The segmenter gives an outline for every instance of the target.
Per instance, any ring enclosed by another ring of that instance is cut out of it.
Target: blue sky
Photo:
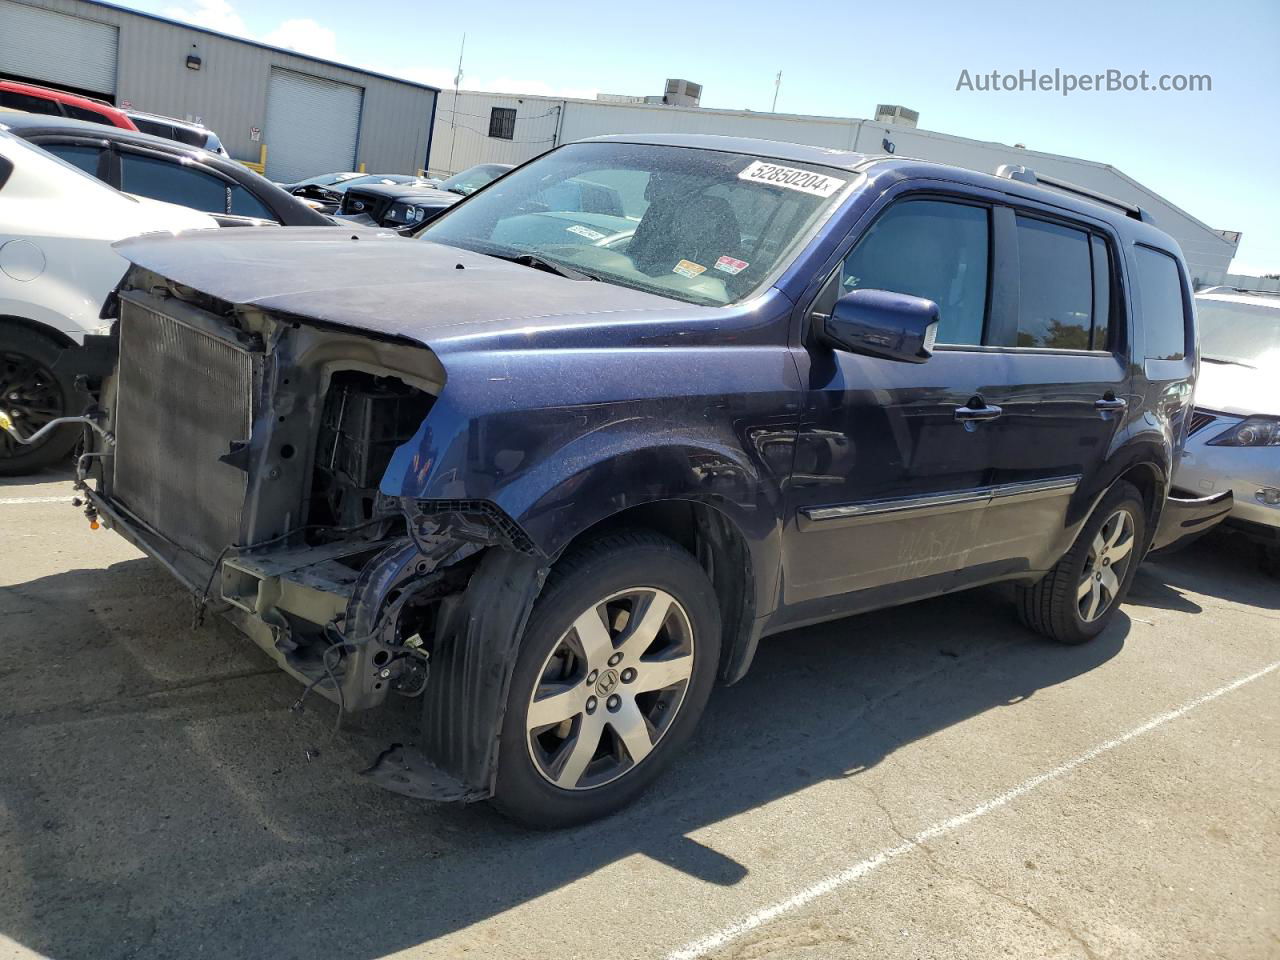
[[[1111,163],[1215,228],[1244,231],[1234,269],[1248,273],[1280,272],[1280,7],[1278,0],[1208,4],[1200,2],[1130,3],[1077,0],[1073,3],[972,5],[932,0],[905,5],[783,4],[768,0],[627,9],[594,1],[547,4],[494,0],[470,5],[381,0],[355,5],[346,0],[134,0],[123,4],[442,86],[451,84],[463,31],[467,33],[463,88],[588,97],[596,92],[657,94],[666,77],[682,77],[704,84],[703,106],[768,110],[776,71],[783,71],[779,111],[867,118],[877,102],[902,103],[920,111],[923,128]],[[1055,69],[1084,75],[1115,68],[1126,73],[1209,74],[1212,92],[981,93],[955,90],[960,73]]]

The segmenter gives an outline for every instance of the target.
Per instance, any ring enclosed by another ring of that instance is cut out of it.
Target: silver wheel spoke
[[[1106,541],[1103,534],[1103,530],[1101,528],[1095,537],[1092,544],[1092,557],[1095,561],[1100,559],[1106,550]]]
[[[600,605],[587,610],[574,621],[573,627],[586,657],[589,669],[603,669],[614,650],[612,640],[603,618]]]
[[[1127,540],[1114,545],[1109,549],[1108,558],[1113,566],[1128,556],[1132,549],[1134,544],[1134,539],[1131,535]]]
[[[531,703],[528,712],[528,727],[534,729],[558,723],[571,718],[582,712],[584,707],[585,693],[583,686],[577,683],[570,685],[563,685]]]
[[[642,661],[636,666],[637,674],[636,679],[632,685],[634,694],[660,690],[673,686],[682,681],[687,681],[691,675],[693,666],[693,657],[689,653],[669,659],[650,661]]]
[[[652,645],[669,614],[674,601],[670,595],[664,592],[655,590],[645,602],[636,620],[634,627],[630,628],[618,648],[630,657],[638,658]]]
[[[618,711],[607,720],[626,748],[633,762],[638,763],[653,749],[653,743],[647,722],[633,698],[625,697]]]
[[[1101,570],[1102,578],[1100,582],[1101,587],[1106,596],[1106,602],[1109,603],[1115,597],[1118,592],[1119,586],[1119,581],[1112,568],[1106,567]]]
[[[1077,596],[1078,601],[1084,599],[1090,593],[1096,581],[1091,570],[1080,583]]]
[[[603,724],[598,711],[595,715],[583,715],[577,735],[563,748],[569,752],[554,779],[557,785],[566,788],[576,787],[598,747],[603,730]]]
[[[1087,607],[1084,613],[1084,619],[1089,622],[1095,618],[1101,605],[1101,589],[1098,580],[1090,580],[1090,592]]]

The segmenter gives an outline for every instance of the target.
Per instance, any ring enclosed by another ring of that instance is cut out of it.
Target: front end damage
[[[88,513],[159,561],[194,591],[197,618],[209,611],[224,615],[297,680],[350,714],[379,707],[390,694],[423,698],[422,728],[385,753],[368,772],[379,784],[409,795],[444,800],[475,800],[492,793],[498,737],[516,646],[548,564],[514,523],[486,501],[433,501],[387,496],[378,489],[393,452],[417,433],[445,382],[444,370],[431,350],[416,344],[218,300],[138,267],[131,271],[117,295],[118,311],[112,334],[117,360],[103,387],[77,473]]]

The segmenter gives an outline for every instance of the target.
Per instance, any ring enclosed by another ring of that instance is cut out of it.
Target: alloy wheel
[[[1110,516],[1093,539],[1077,594],[1078,607],[1081,618],[1087,623],[1092,622],[1104,615],[1114,602],[1131,561],[1135,544],[1135,523],[1128,509],[1119,509]]]
[[[632,770],[647,757],[670,728],[683,703],[694,668],[694,636],[689,616],[676,598],[654,587],[636,587],[614,594],[578,614],[544,661],[528,703],[526,735],[531,760],[543,778],[560,789],[583,790],[603,786]]]
[[[29,437],[52,420],[64,415],[65,405],[59,383],[52,373],[31,357],[15,352],[0,353],[0,410],[8,415],[15,430],[25,437]],[[6,431],[0,429],[0,457],[13,457],[39,448],[20,444]]]

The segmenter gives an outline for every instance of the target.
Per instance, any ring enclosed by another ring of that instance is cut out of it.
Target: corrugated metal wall
[[[25,4],[119,26],[116,102],[129,100],[136,109],[184,118],[198,118],[219,135],[230,154],[239,159],[258,160],[259,144],[251,139],[251,128],[258,127],[270,151],[270,132],[266,129],[267,95],[272,66],[361,87],[364,91],[356,163],[365,163],[369,172],[414,173],[424,165],[430,139],[435,90],[134,13],[113,6],[81,0],[17,0]],[[187,69],[186,57],[195,52],[202,60],[201,70]]]
[[[1158,226],[1179,241],[1195,280],[1202,284],[1221,283],[1236,248],[1217,232],[1146,187],[1106,164],[933,132],[852,118],[836,118],[535,97],[523,97],[462,91],[458,94],[457,131],[453,131],[453,91],[441,92],[429,167],[434,173],[449,174],[482,162],[524,162],[558,144],[608,134],[653,133],[691,133],[751,137],[883,154],[889,141],[896,155],[946,163],[990,173],[1003,163],[1018,163],[1146,208]],[[496,106],[517,109],[515,140],[509,141],[488,137],[490,110]]]

